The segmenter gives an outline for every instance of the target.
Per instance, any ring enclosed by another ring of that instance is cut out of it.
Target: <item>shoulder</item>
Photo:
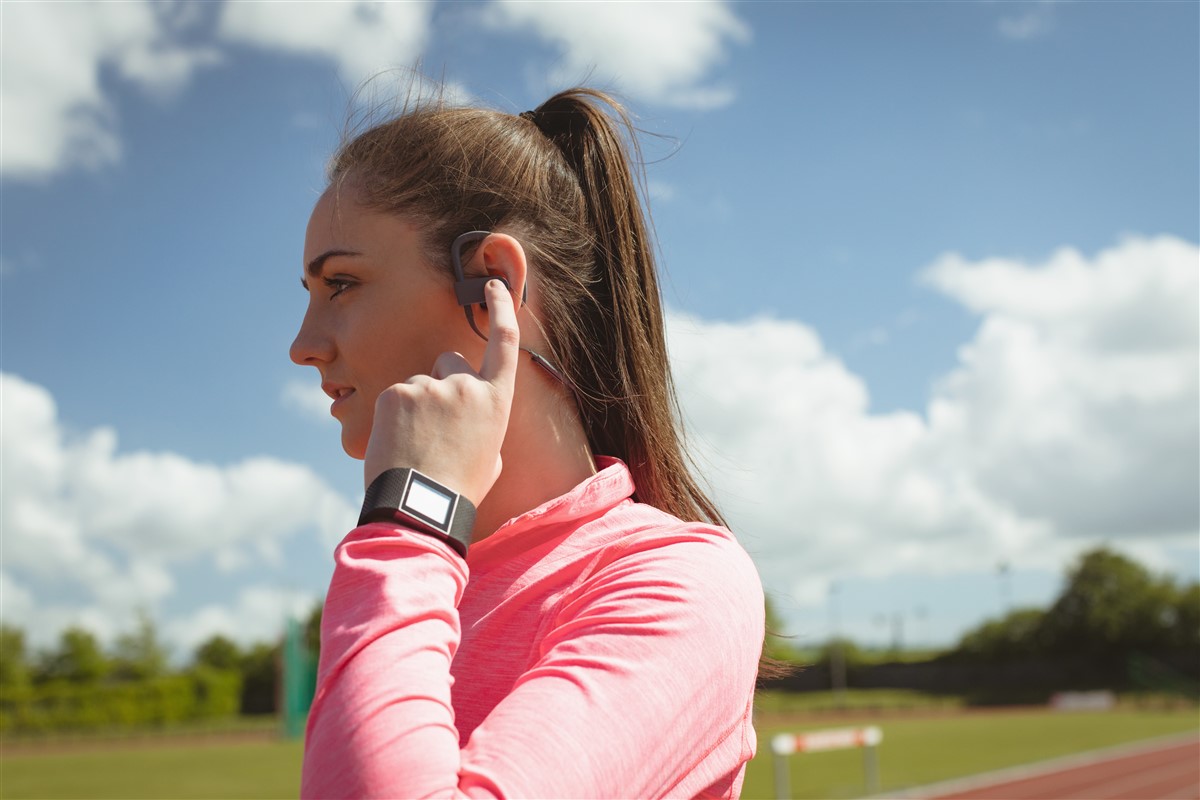
[[[759,572],[749,555],[729,529],[705,523],[684,521],[651,506],[630,502],[619,510],[613,537],[593,555],[591,570],[577,584],[573,600],[584,603],[637,602],[650,613],[666,616],[679,615],[681,625],[698,633],[719,629],[726,638],[742,631],[748,644],[761,645],[764,626],[764,596]]]
[[[689,574],[705,578],[725,577],[728,582],[758,587],[761,595],[761,582],[753,561],[732,532],[726,528],[702,522],[684,521],[654,507],[639,503],[631,503],[626,508],[626,523],[610,551],[614,563],[631,558],[638,564],[667,570],[687,567]]]

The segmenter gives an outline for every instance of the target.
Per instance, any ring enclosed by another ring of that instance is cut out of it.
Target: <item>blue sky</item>
[[[181,652],[215,631],[248,641],[269,636],[283,615],[318,598],[329,575],[331,548],[350,525],[360,497],[360,466],[343,455],[315,377],[286,359],[306,299],[298,284],[304,227],[356,85],[385,69],[415,64],[471,100],[517,114],[579,80],[620,91],[646,131],[648,191],[662,254],[678,383],[704,469],[790,628],[805,643],[827,636],[834,584],[842,629],[865,641],[888,641],[887,615],[904,614],[908,639],[944,644],[1002,606],[1048,602],[1064,569],[1084,548],[1108,542],[1159,570],[1194,579],[1200,558],[1197,243],[1200,239],[1200,7],[1193,3],[945,3],[535,4],[3,3],[0,142],[4,540],[0,615],[47,643],[64,624],[85,624],[110,639],[147,607]],[[385,98],[408,85],[394,72],[372,80],[366,93]]]

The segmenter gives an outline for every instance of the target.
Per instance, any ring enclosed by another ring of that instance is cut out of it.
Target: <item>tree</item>
[[[1200,583],[1178,588],[1169,578],[1153,576],[1145,567],[1103,546],[1085,553],[1068,573],[1066,585],[1049,610],[1025,609],[1012,612],[1000,620],[989,620],[963,635],[953,655],[974,660],[1002,660],[1052,656],[1079,656],[1121,664],[1131,654],[1200,648]]]
[[[30,672],[25,647],[24,632],[18,628],[0,623],[0,688],[5,690],[22,688],[28,685],[30,681]]]
[[[231,640],[221,635],[215,635],[198,647],[193,662],[198,666],[207,666],[215,669],[227,671],[240,671],[243,656],[237,645]]]
[[[305,624],[305,642],[306,646],[315,659],[319,657],[320,647],[320,632],[323,609],[323,601],[318,601],[312,610]]]
[[[98,682],[111,671],[111,665],[103,653],[94,635],[82,628],[72,627],[61,632],[58,649],[42,655],[37,669],[36,680],[40,682],[59,679],[80,683]]]
[[[1145,568],[1123,555],[1102,547],[1084,554],[1069,574],[1066,588],[1047,612],[1042,631],[1047,649],[1056,653],[1099,656],[1120,654],[1142,649],[1158,649],[1169,646],[1174,622],[1176,589],[1170,581],[1152,576]]]
[[[279,669],[280,646],[260,643],[255,645],[243,655],[242,662],[243,688],[241,710],[241,714],[266,714],[275,713],[278,707]]]
[[[818,649],[816,665],[834,667],[839,658],[841,662],[841,669],[860,667],[868,662],[867,654],[851,639],[844,637],[836,637],[829,640]]]
[[[1046,615],[1045,610],[1034,608],[1014,610],[999,620],[988,620],[964,634],[954,653],[971,660],[992,661],[1027,658],[1039,655],[1045,649],[1042,636]]]
[[[1194,582],[1179,591],[1176,600],[1175,607],[1172,643],[1175,647],[1194,649],[1200,649],[1200,582]]]
[[[154,624],[148,613],[143,610],[138,613],[138,624],[134,631],[120,636],[117,641],[114,654],[114,672],[117,678],[128,680],[143,680],[162,676],[167,670],[167,652],[158,639]]]

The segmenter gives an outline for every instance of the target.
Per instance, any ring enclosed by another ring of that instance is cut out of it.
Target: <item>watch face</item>
[[[438,484],[413,471],[410,484],[401,507],[405,512],[415,515],[443,531],[448,531],[456,495]]]

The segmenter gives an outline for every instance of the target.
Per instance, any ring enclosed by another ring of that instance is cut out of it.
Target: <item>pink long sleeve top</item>
[[[622,461],[597,458],[601,471],[570,492],[512,520],[470,549],[466,562],[440,540],[392,524],[375,523],[354,529],[339,545],[324,611],[317,689],[308,722],[301,794],[305,798],[379,797],[566,798],[739,797],[746,762],[755,754],[752,701],[764,630],[764,595],[755,565],[731,533],[723,528],[681,520],[633,500],[634,482]]]

